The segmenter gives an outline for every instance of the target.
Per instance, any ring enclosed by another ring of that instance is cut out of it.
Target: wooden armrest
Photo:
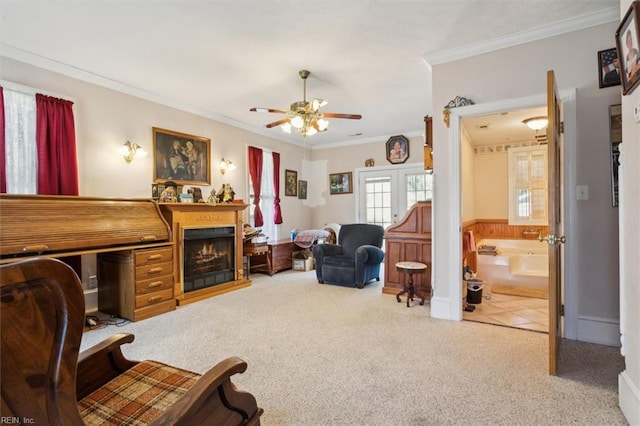
[[[78,401],[85,397],[108,382],[133,366],[138,362],[126,359],[121,350],[121,345],[133,342],[134,338],[134,334],[123,333],[119,333],[108,338],[96,345],[80,353],[78,361],[76,387],[77,397]]]
[[[209,370],[196,382],[194,386],[160,416],[149,425],[181,425],[188,426],[196,424],[235,424],[260,425],[259,419],[263,410],[257,406],[256,400],[252,394],[236,390],[230,379],[233,375],[246,371],[247,363],[236,357],[231,357],[222,361]]]

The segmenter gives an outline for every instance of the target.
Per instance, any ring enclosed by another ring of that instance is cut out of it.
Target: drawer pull
[[[41,245],[36,245],[26,246],[22,248],[22,252],[40,252],[49,249],[48,245],[43,244],[39,244]]]
[[[147,273],[150,274],[155,274],[163,272],[163,268],[161,267],[157,267],[149,269]]]
[[[154,235],[144,235],[146,236],[142,236],[140,240],[143,241],[154,241],[158,238]]]
[[[156,281],[148,284],[148,288],[154,288],[159,287],[163,285],[163,282],[161,281]]]
[[[154,296],[149,298],[148,297],[148,302],[151,303],[153,303],[158,302],[163,300],[163,297],[161,296]]]
[[[162,259],[162,255],[158,254],[153,254],[155,255],[149,255],[147,258],[148,261]]]

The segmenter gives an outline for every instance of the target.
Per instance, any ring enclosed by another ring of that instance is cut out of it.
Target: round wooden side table
[[[397,302],[401,302],[400,296],[407,293],[407,307],[410,307],[409,302],[414,300],[414,296],[418,296],[422,300],[418,303],[423,306],[425,299],[414,286],[413,279],[413,275],[416,273],[422,273],[427,269],[427,265],[419,262],[403,262],[405,261],[396,263],[396,268],[406,274],[408,278],[403,285],[403,290],[396,295]]]

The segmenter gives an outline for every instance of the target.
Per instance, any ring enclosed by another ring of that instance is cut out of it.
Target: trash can
[[[474,304],[480,304],[482,301],[483,281],[479,279],[471,279],[467,281],[467,298],[466,296],[467,303]]]

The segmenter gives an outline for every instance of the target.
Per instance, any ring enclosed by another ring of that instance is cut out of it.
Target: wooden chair
[[[85,310],[84,297],[80,282],[74,271],[64,263],[53,259],[34,259],[0,266],[1,398],[0,417],[18,419],[20,424],[29,423],[43,425],[128,424],[177,425],[259,425],[262,412],[252,394],[236,390],[230,379],[232,375],[246,371],[247,363],[235,357],[224,360],[202,375],[153,361],[137,362],[125,359],[120,345],[134,341],[132,334],[118,334],[80,354],[79,350],[84,326]]]

